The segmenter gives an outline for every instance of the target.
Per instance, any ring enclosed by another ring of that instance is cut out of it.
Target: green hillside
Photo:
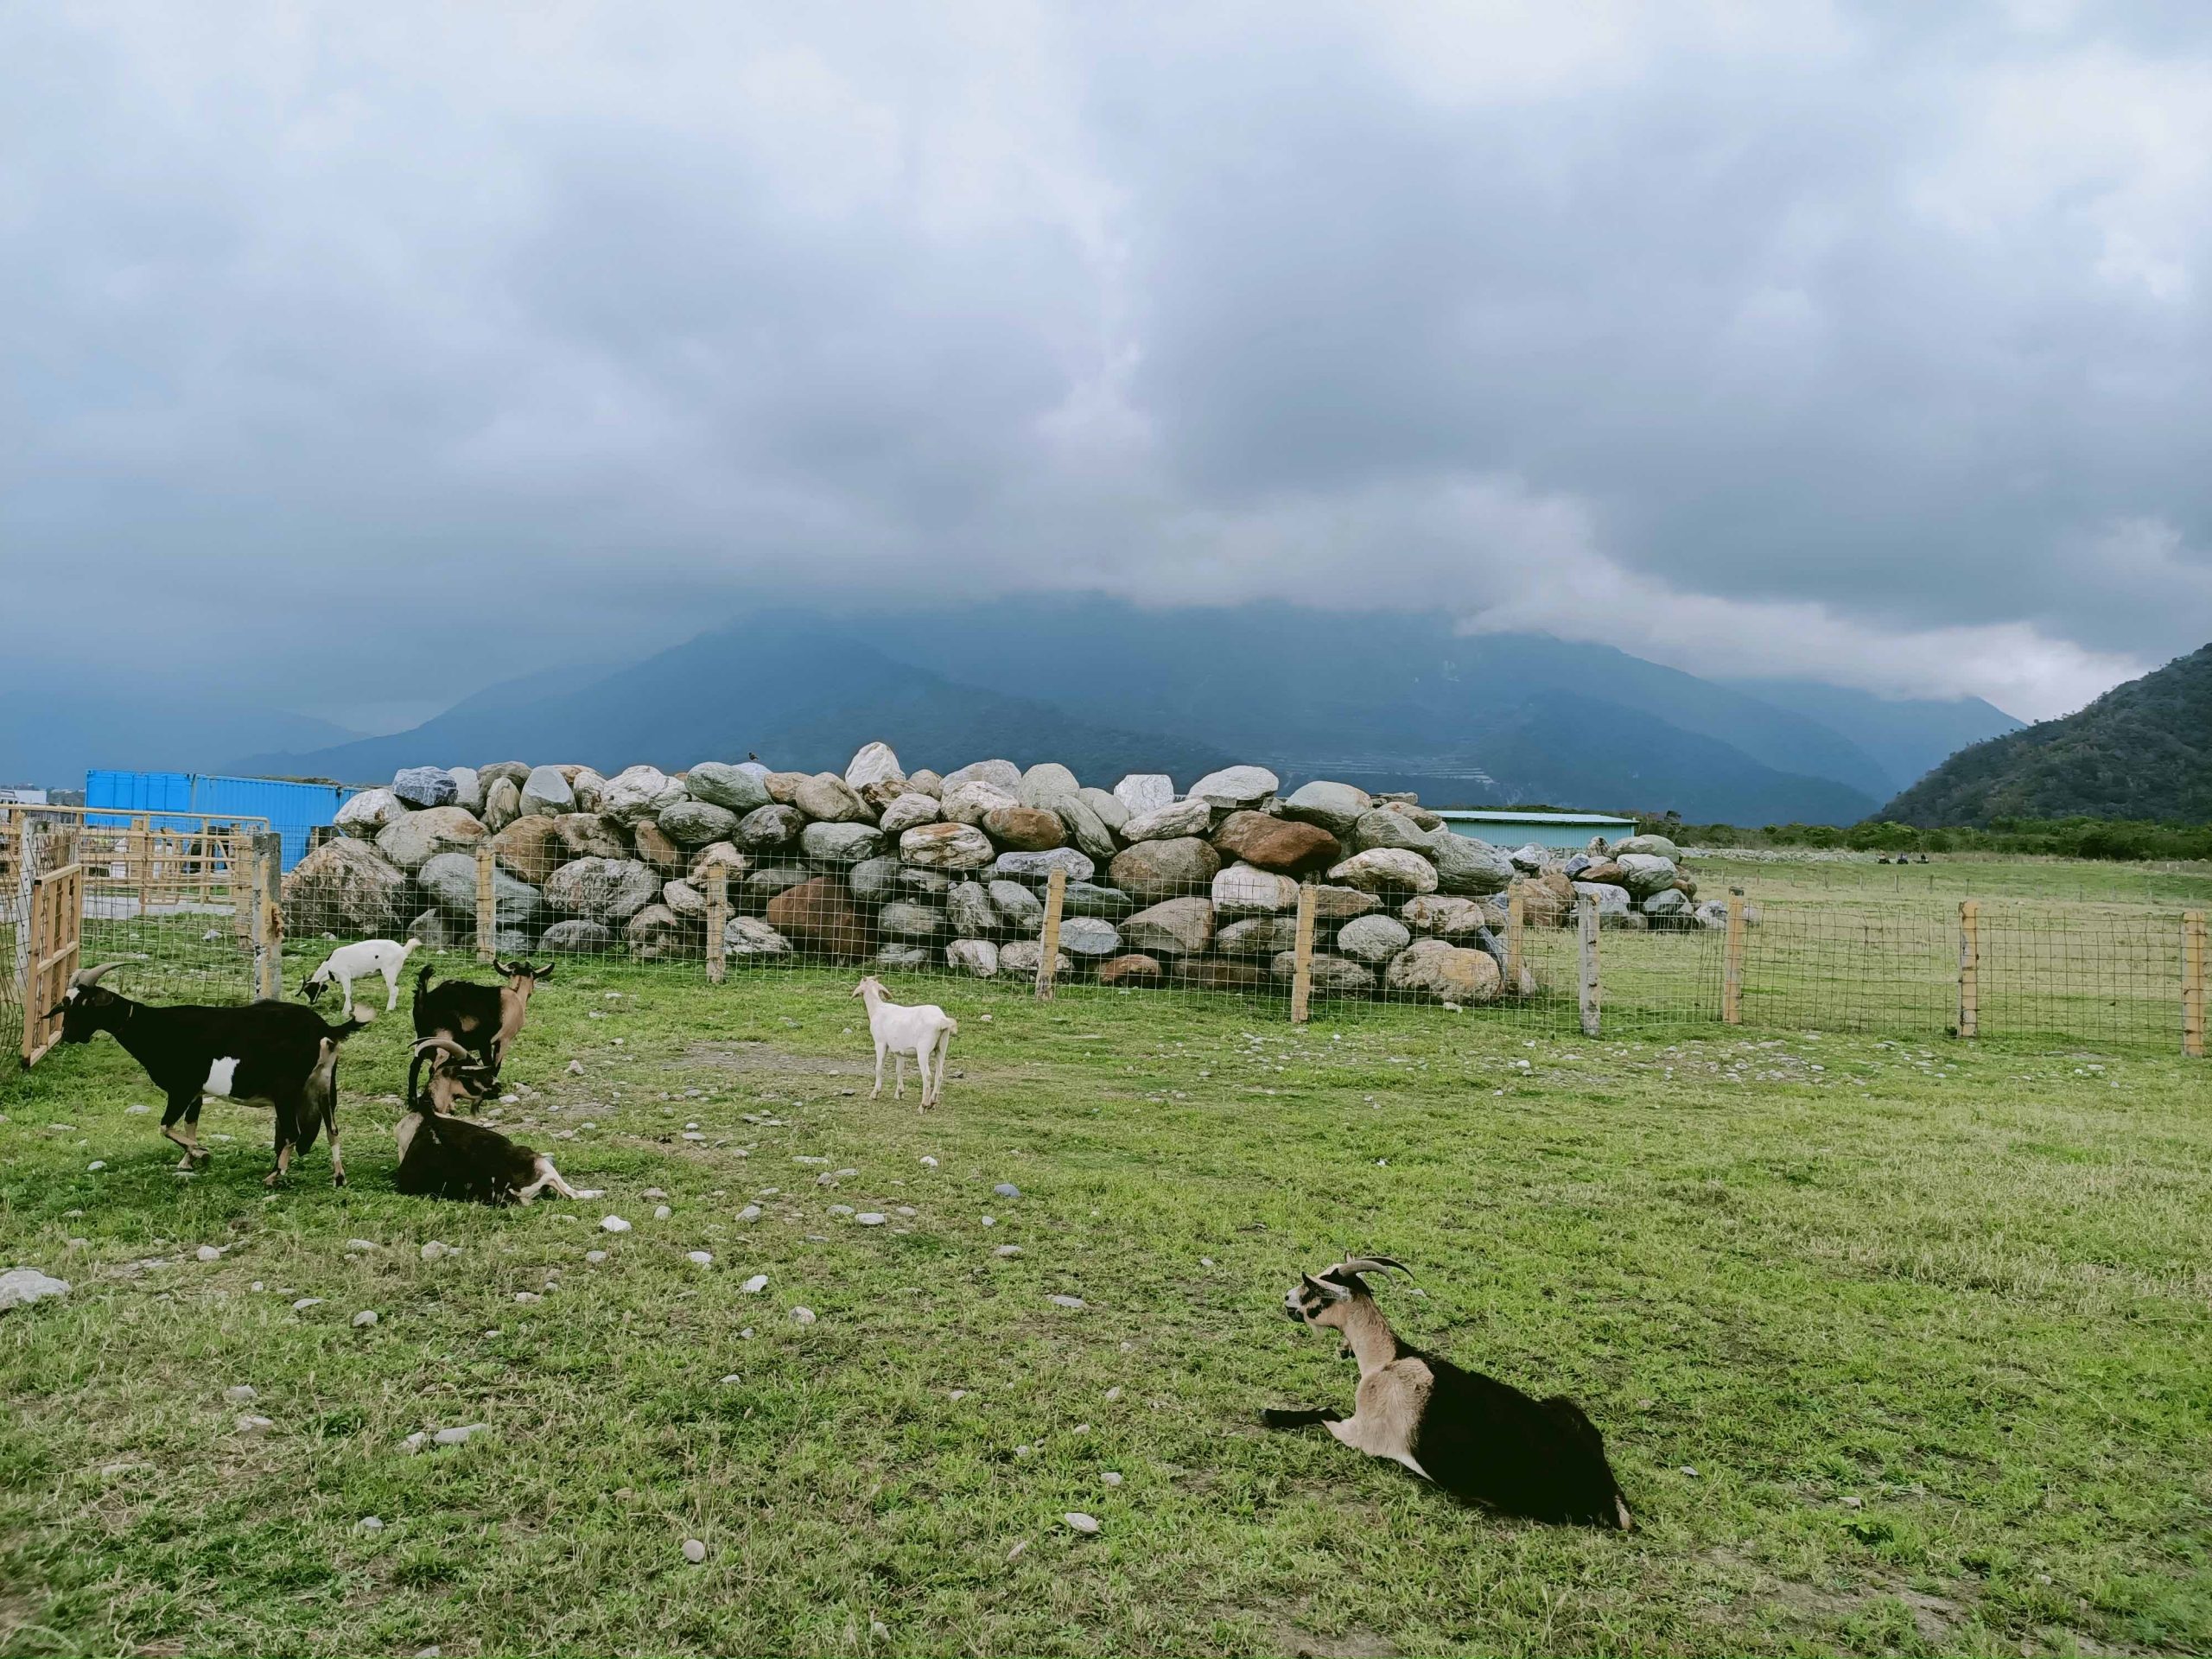
[[[1961,751],[1889,804],[1882,817],[1919,826],[1986,825],[1997,819],[2085,817],[2115,819],[2198,822],[2212,820],[2212,645],[2136,680],[2122,684],[2073,715],[2037,724]]]

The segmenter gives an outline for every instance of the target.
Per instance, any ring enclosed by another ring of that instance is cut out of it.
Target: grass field
[[[1074,992],[1043,1007],[1003,987],[927,981],[963,1022],[943,1110],[867,1100],[865,1026],[844,976],[804,970],[706,988],[695,970],[565,963],[533,1006],[504,1119],[607,1198],[501,1213],[399,1198],[389,1187],[405,1011],[354,1040],[343,1069],[350,1187],[334,1192],[319,1155],[265,1197],[266,1116],[211,1106],[203,1128],[236,1136],[199,1177],[173,1174],[143,1077],[106,1037],[0,1084],[0,1261],[73,1280],[72,1296],[0,1318],[0,1652],[907,1652],[2199,1651],[2212,1644],[2212,1122],[2204,1065],[2159,1055],[1694,1028],[1654,1041],[1537,1037],[1494,1014],[1387,1009],[1299,1032],[1237,1003]],[[1455,1507],[1396,1468],[1254,1425],[1263,1404],[1349,1404],[1350,1368],[1277,1312],[1292,1277],[1354,1248],[1402,1255],[1421,1281],[1381,1293],[1406,1337],[1534,1389],[1574,1393],[1605,1432],[1640,1525],[1625,1538],[1511,1522]],[[472,1443],[410,1455],[406,1435],[474,1422]]]

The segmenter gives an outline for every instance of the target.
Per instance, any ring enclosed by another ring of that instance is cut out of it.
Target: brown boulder
[[[1509,887],[1509,893],[1518,893],[1522,896],[1524,921],[1530,925],[1565,925],[1572,917],[1575,896],[1572,882],[1561,872],[1548,870],[1538,875],[1516,877]]]
[[[1213,843],[1224,855],[1267,870],[1294,874],[1326,868],[1341,861],[1344,855],[1337,837],[1319,825],[1273,817],[1261,812],[1243,810],[1230,813],[1213,836]]]
[[[1048,809],[1016,805],[989,809],[982,816],[982,827],[993,842],[1007,850],[1046,851],[1065,844],[1065,828],[1059,816]]]
[[[404,915],[411,887],[407,875],[364,842],[339,836],[327,842],[302,860],[282,880],[282,897],[287,932],[300,936],[332,931],[346,937],[390,937],[397,933]]]
[[[1113,957],[1100,964],[1096,971],[1097,982],[1102,984],[1157,984],[1162,976],[1161,964],[1154,957],[1141,953],[1130,953]]]
[[[1214,991],[1241,991],[1258,988],[1266,982],[1266,969],[1256,962],[1212,957],[1197,957],[1179,959],[1174,965],[1173,976],[1178,984],[1192,988]]]
[[[624,860],[631,855],[631,846],[620,830],[617,821],[596,813],[582,812],[560,816],[550,820],[560,841],[571,857],[594,856]]]
[[[636,857],[650,865],[664,878],[683,873],[685,867],[684,853],[652,819],[639,819],[632,828],[632,836]]]
[[[563,819],[539,815],[518,818],[493,837],[490,843],[499,865],[518,878],[530,883],[543,885],[553,870],[582,855],[568,851],[557,827]],[[620,859],[627,856],[626,851],[620,850],[610,855]]]
[[[834,877],[817,876],[786,889],[768,901],[765,913],[766,921],[804,953],[849,963],[865,959],[871,949],[866,916],[854,903],[844,882]]]

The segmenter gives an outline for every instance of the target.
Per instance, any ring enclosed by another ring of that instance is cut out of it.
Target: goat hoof
[[[333,1180],[334,1187],[343,1188],[346,1184],[346,1176],[341,1173],[334,1174]]]
[[[280,1174],[276,1173],[272,1173],[264,1178],[264,1185],[265,1188],[272,1189],[276,1187],[280,1179]]]

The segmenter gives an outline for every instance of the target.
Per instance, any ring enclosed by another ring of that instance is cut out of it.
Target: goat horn
[[[72,988],[82,989],[94,987],[103,976],[112,969],[124,964],[119,961],[112,961],[86,969],[81,969],[73,974],[70,982]]]
[[[469,1058],[470,1051],[444,1037],[434,1036],[419,1040],[414,1046],[413,1052],[418,1055],[425,1055],[434,1050],[458,1058]]]
[[[1414,1276],[1406,1266],[1394,1258],[1384,1256],[1355,1258],[1343,1262],[1340,1270],[1355,1274],[1395,1269],[1405,1274],[1411,1281]]]

